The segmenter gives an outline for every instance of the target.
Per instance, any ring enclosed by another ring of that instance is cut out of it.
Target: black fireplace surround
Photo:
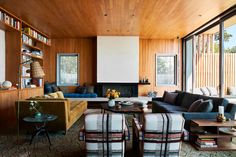
[[[138,97],[138,83],[97,83],[97,93],[99,97],[105,97],[106,93],[107,90],[110,89],[114,89],[120,92],[120,97]]]

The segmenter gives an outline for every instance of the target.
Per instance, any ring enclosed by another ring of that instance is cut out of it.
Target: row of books
[[[195,143],[195,144],[201,148],[214,148],[218,147],[216,142],[215,139],[211,138],[198,138]]]
[[[10,25],[18,30],[20,30],[20,21],[17,20],[6,13],[0,10],[0,20],[9,25]]]
[[[24,34],[22,34],[22,42],[32,46],[33,44],[33,42],[31,38]]]
[[[45,37],[34,30],[28,27],[24,28],[22,28],[22,31],[26,33],[27,34],[28,34],[33,37],[47,44],[49,44],[49,40]]]

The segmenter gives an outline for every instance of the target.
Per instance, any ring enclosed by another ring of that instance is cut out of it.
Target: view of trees
[[[215,35],[214,50],[215,53],[219,53],[219,35],[218,31]],[[233,36],[232,34],[227,33],[226,29],[224,32],[224,42],[229,42],[230,38],[234,37]],[[233,47],[225,49],[225,53],[236,53],[236,46],[233,46]]]

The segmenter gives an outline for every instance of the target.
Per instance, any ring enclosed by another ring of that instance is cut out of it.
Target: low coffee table
[[[108,103],[102,103],[101,106],[101,110],[102,108],[103,112],[108,111],[116,113],[131,114],[138,114],[142,113],[140,114],[144,113],[143,109],[138,105],[137,104],[127,105],[121,105],[121,108],[117,108],[116,106],[114,107],[110,107],[109,108]]]
[[[42,114],[41,117],[25,117],[22,119],[26,122],[35,124],[34,125],[35,131],[33,133],[31,137],[30,144],[32,144],[32,142],[35,136],[39,136],[41,134],[47,135],[46,136],[48,140],[50,145],[51,145],[51,143],[49,135],[47,130],[46,127],[47,122],[53,121],[57,119],[57,116],[50,114]]]

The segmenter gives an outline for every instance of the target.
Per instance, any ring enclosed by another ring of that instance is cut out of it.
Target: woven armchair
[[[125,122],[125,118],[123,114],[110,114],[107,113],[103,114],[89,114],[85,116],[85,123],[84,127],[80,130],[79,139],[80,140],[84,140],[86,143],[86,147],[87,155],[88,157],[95,156],[107,156],[124,157],[125,151],[125,140],[129,140],[130,137],[128,127],[127,127]]]
[[[181,145],[181,138],[183,130],[184,124],[184,120],[182,116],[183,115],[171,113],[165,113],[161,114],[157,113],[152,113],[154,114],[145,114],[143,118],[143,124],[139,124],[141,123],[135,118],[133,118],[133,148],[137,148],[139,153],[139,156],[150,157],[178,157]]]

